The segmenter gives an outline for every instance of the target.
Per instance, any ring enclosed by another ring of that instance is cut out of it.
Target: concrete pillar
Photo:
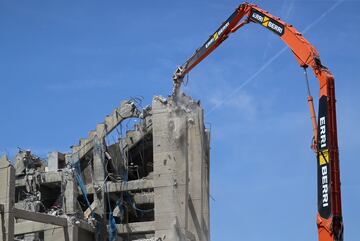
[[[204,152],[203,161],[203,172],[202,170],[203,176],[203,184],[204,188],[202,191],[203,209],[202,214],[203,212],[203,220],[205,220],[202,224],[202,228],[205,235],[205,240],[209,241],[210,239],[211,241],[210,232],[210,131],[209,129],[205,129],[205,133],[203,145],[205,150]]]
[[[70,172],[63,172],[63,180],[65,183],[64,201],[64,205],[65,209],[64,210],[66,214],[70,215],[74,215],[77,211],[77,206],[78,200],[77,202],[78,193],[78,189],[77,184],[75,180],[74,174]]]
[[[188,144],[189,174],[189,190],[191,201],[190,199],[189,209],[190,215],[189,217],[190,229],[192,233],[196,234],[197,240],[204,241],[208,241],[208,217],[209,207],[208,198],[209,194],[208,175],[207,153],[209,148],[207,141],[207,137],[205,130],[203,116],[203,111],[199,106],[193,105],[191,116],[189,117],[188,132]]]
[[[203,116],[203,111],[197,102],[191,100],[189,97],[183,96],[181,100],[176,104],[171,98],[167,102],[159,98],[154,98],[152,106],[153,137],[154,159],[154,181],[155,223],[155,238],[165,237],[170,240],[181,240],[208,241],[209,237],[208,217],[209,209],[208,197],[209,193],[208,176],[208,164],[206,163],[208,154],[208,146],[205,132]]]
[[[153,138],[154,162],[154,191],[155,213],[155,238],[165,238],[173,241],[184,240],[187,232],[187,218],[188,214],[187,207],[188,188],[187,171],[188,167],[187,158],[187,119],[185,114],[180,110],[181,113],[177,113],[174,109],[169,108],[169,104],[162,101],[155,97],[152,104]]]
[[[0,157],[0,182],[1,186],[0,191],[0,203],[1,207],[0,230],[0,240],[5,241],[14,241],[14,218],[12,212],[12,208],[14,207],[15,199],[15,170],[8,160],[7,156]]]
[[[65,167],[65,155],[62,153],[56,152],[58,151],[53,151],[48,154],[48,171],[57,171],[60,169]]]
[[[94,137],[93,160],[93,170],[94,186],[95,190],[94,195],[94,201],[96,204],[95,212],[99,221],[98,226],[99,231],[97,231],[96,236],[96,240],[106,240],[107,238],[106,218],[105,211],[105,206],[107,203],[105,197],[105,192],[104,188],[105,188],[104,182],[105,176],[105,147],[103,138],[98,138],[99,135]]]

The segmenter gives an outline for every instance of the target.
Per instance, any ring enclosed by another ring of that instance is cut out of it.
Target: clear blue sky
[[[40,156],[45,156],[52,150],[66,151],[98,123],[123,99],[133,96],[144,96],[144,105],[151,103],[152,95],[168,95],[171,90],[171,75],[177,65],[183,63],[232,12],[240,2],[232,0],[214,1],[0,1],[0,79],[1,83],[0,106],[0,152],[14,156],[17,146],[31,149]],[[245,27],[234,35],[190,74],[190,80],[185,89],[187,93],[200,100],[207,111],[206,120],[212,127],[211,172],[211,233],[213,241],[235,240],[254,241],[313,241],[317,240],[316,218],[316,163],[310,145],[312,131],[307,106],[303,74],[289,49],[232,96],[227,95],[246,81],[283,48],[284,44],[270,31],[253,24]],[[344,1],[326,16],[314,24],[315,20],[334,5],[336,1],[279,1],[255,1],[258,5],[292,24],[301,31],[312,26],[304,35],[320,52],[323,63],[330,68],[336,78],[339,138],[341,165],[345,235],[346,240],[360,240],[360,164],[358,154],[360,142],[359,74],[360,56],[360,1]],[[318,86],[311,72],[313,95],[317,96]],[[209,113],[219,102],[223,105]]]

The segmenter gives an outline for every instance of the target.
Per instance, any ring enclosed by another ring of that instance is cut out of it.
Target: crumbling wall
[[[15,236],[15,240],[37,241],[44,240],[97,240],[178,241],[209,241],[209,134],[204,125],[203,111],[199,103],[182,94],[168,98],[154,97],[152,105],[143,109],[133,100],[124,101],[101,123],[76,145],[72,146],[70,153],[51,152],[47,160],[43,160],[27,150],[21,150],[16,157],[16,174],[7,175],[8,190],[0,200],[8,210],[13,210],[14,215],[9,222],[2,222],[11,233],[5,237]],[[121,122],[134,119],[138,120],[125,129]],[[33,213],[28,218],[21,210]],[[116,136],[110,144],[109,139],[110,135]],[[14,198],[15,204],[5,204]],[[52,220],[50,224],[43,220]],[[16,217],[18,211],[21,218]]]

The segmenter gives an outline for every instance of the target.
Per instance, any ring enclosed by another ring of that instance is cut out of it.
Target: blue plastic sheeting
[[[111,212],[110,211],[109,218],[109,222],[108,231],[109,237],[109,241],[115,241],[117,238],[117,228],[115,220]]]

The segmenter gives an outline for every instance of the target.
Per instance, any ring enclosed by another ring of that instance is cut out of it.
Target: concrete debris
[[[167,101],[169,101],[165,98],[161,96],[155,96],[154,99],[154,101],[158,101],[162,103],[163,104],[167,104]]]
[[[0,181],[5,187],[0,190],[0,210],[6,217],[0,221],[3,232],[0,232],[0,240],[26,240],[30,241],[41,240],[111,240],[128,241],[132,240],[143,241],[209,241],[209,150],[210,145],[209,132],[204,125],[203,111],[198,102],[182,93],[165,98],[155,95],[151,105],[139,110],[137,100],[125,100],[101,123],[76,145],[72,146],[70,153],[50,152],[46,161],[41,159],[28,150],[20,150],[15,159],[15,170],[5,156],[0,159]],[[121,123],[130,118],[138,119],[131,127]],[[113,141],[109,142],[109,135],[114,136]]]
[[[41,159],[31,153],[31,150],[19,150],[15,158],[16,159],[15,163],[16,175],[22,175],[29,172],[30,170],[35,171],[42,171],[42,173],[45,169],[45,165]]]

